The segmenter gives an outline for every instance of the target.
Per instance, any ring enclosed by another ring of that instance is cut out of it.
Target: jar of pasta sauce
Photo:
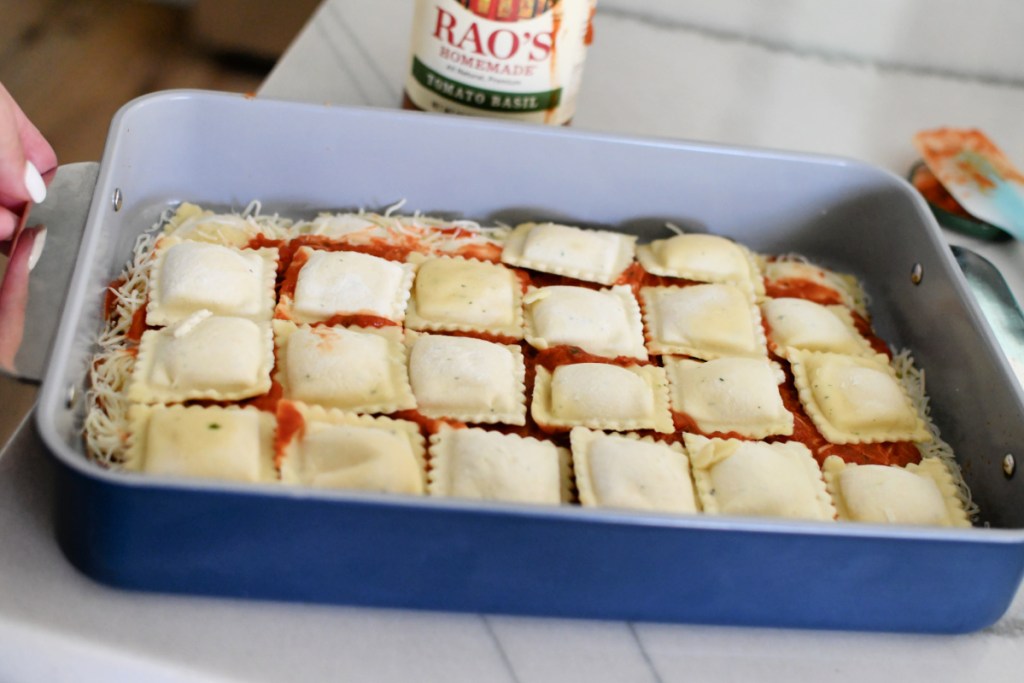
[[[405,83],[403,107],[410,109],[503,118],[558,125],[567,124],[573,116],[587,49],[592,39],[592,21],[596,0],[416,0],[411,45],[410,71]]]

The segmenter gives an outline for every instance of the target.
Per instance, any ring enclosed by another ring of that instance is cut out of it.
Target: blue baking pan
[[[58,539],[68,559],[84,573],[104,583],[138,590],[397,607],[579,617],[798,627],[958,633],[980,629],[1002,616],[1021,581],[1024,561],[1024,484],[1004,471],[1004,457],[1024,443],[1024,396],[976,307],[926,205],[903,180],[885,171],[845,159],[672,141],[623,138],[576,131],[407,112],[324,107],[181,90],[149,96],[128,104],[114,120],[37,413],[37,430],[58,464]],[[489,220],[554,219],[660,238],[665,222],[731,236],[760,251],[800,253],[862,278],[872,299],[873,322],[884,339],[911,351],[927,375],[934,419],[955,450],[980,509],[982,527],[954,530],[699,516],[663,516],[587,509],[516,506],[146,477],[103,470],[85,457],[81,434],[86,373],[101,324],[104,286],[121,271],[135,239],[165,208],[183,199],[218,208],[241,208],[256,197],[270,210],[300,216],[321,209],[380,208],[405,198],[405,210]]]

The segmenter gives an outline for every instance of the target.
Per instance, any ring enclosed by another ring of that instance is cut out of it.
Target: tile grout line
[[[635,624],[631,621],[625,622],[637,645],[645,662],[646,662],[656,683],[663,683],[663,680],[654,663],[642,642],[636,630]]]
[[[326,21],[328,14],[331,14],[338,24],[344,26],[344,21],[338,16],[338,13],[331,11],[333,6],[325,5],[323,9],[325,21],[321,22],[314,20],[316,28],[320,33],[324,42],[329,48],[336,58],[336,62],[340,68],[349,74],[350,79],[364,103],[369,104],[372,100],[350,67],[349,61],[331,38],[326,26]]]
[[[347,35],[348,39],[362,57],[377,78],[379,83],[387,92],[396,104],[401,101],[401,92],[392,89],[388,75],[383,72],[372,52],[368,50],[360,39],[358,34],[347,21],[344,12],[334,11],[334,6],[329,4],[328,8],[338,24]]]
[[[495,632],[488,616],[480,613],[480,617],[483,622],[485,628],[494,643],[507,670],[515,683],[521,683],[513,665],[509,656],[496,632]]]
[[[627,9],[609,8],[599,10],[599,15],[634,21],[643,25],[664,30],[679,30],[721,42],[746,44],[775,54],[786,54],[799,58],[817,59],[826,63],[864,68],[872,68],[884,72],[921,76],[975,83],[1018,90],[1024,89],[1024,78],[986,74],[910,64],[896,61],[867,59],[847,52],[835,52],[807,47],[802,47],[729,29],[712,27],[683,20],[678,20]]]

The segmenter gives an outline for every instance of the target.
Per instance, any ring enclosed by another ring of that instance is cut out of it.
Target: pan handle
[[[1020,378],[1024,379],[1024,314],[1000,271],[987,259],[976,252],[963,246],[953,245],[951,249],[973,295],[1015,373]]]
[[[60,166],[49,188],[45,202],[33,207],[27,222],[27,227],[46,226],[46,238],[34,267],[29,274],[27,286],[23,281],[5,282],[9,274],[6,259],[0,258],[0,282],[4,283],[1,292],[10,301],[14,299],[16,311],[7,310],[0,324],[0,372],[22,380],[39,382],[44,372],[65,300],[94,193],[99,171],[99,162],[82,162]]]

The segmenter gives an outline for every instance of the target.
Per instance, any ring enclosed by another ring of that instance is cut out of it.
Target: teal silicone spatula
[[[1024,239],[1024,174],[1017,170],[1002,151],[981,130],[973,129],[941,128],[920,132],[914,136],[914,142],[927,166],[960,205],[973,216],[1002,229],[1018,239]]]

